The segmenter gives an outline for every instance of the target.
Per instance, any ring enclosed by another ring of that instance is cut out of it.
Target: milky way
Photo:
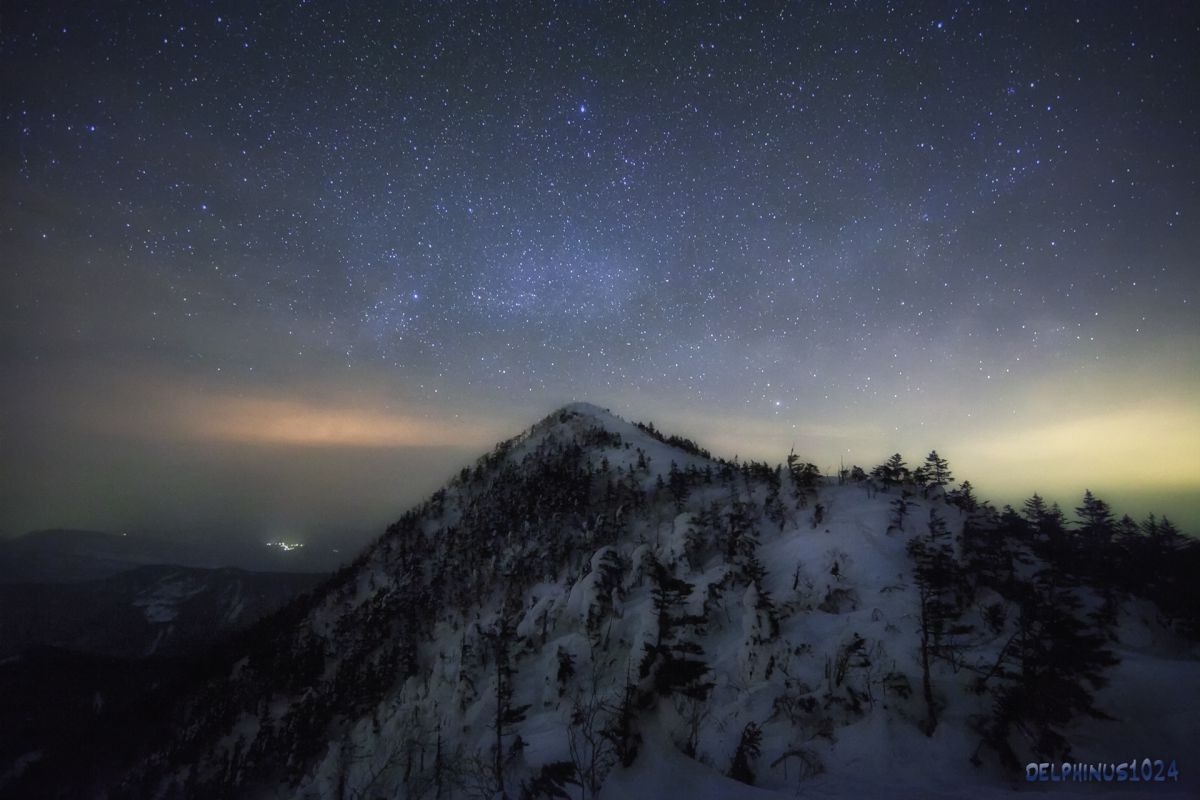
[[[204,524],[204,506],[261,442],[259,417],[287,417],[271,430],[319,432],[268,444],[317,464],[369,446],[440,449],[432,471],[395,463],[388,479],[428,490],[463,457],[567,400],[583,398],[697,437],[724,453],[780,460],[793,445],[825,466],[938,447],[995,495],[1061,488],[1064,504],[1086,485],[1157,497],[1179,515],[1200,490],[1193,457],[1200,448],[1200,223],[1200,108],[1195,99],[1200,28],[1186,4],[1087,3],[586,5],[197,4],[171,2],[54,8],[7,2],[3,30],[1,348],[10,517],[0,525],[175,523],[170,514],[138,516],[149,475],[178,469],[211,490],[191,498],[188,524]],[[285,503],[245,489],[246,519],[271,519]],[[321,482],[262,465],[275,494]],[[395,511],[401,489],[378,501]]]

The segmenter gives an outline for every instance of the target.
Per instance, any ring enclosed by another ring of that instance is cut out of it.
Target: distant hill
[[[231,633],[246,627],[318,583],[326,576],[316,574],[254,573],[232,568],[210,569],[164,565],[139,566],[102,579],[60,584],[42,583],[0,583],[0,657],[18,654],[38,645],[116,657],[177,656],[196,653]]]
[[[103,579],[141,565],[170,563],[191,566],[214,567],[218,565],[188,544],[155,538],[140,534],[119,534],[88,530],[53,529],[32,532],[16,538],[0,540],[0,583],[34,583],[41,582],[64,583]]]
[[[262,541],[230,536],[156,536],[138,532],[118,533],[86,530],[52,529],[31,532],[11,539],[0,539],[0,583],[66,583],[103,579],[140,566],[168,564],[204,568],[234,567],[257,572],[330,573],[346,559],[326,543],[288,551],[267,545]],[[359,538],[347,534],[347,554],[352,554],[352,549]]]

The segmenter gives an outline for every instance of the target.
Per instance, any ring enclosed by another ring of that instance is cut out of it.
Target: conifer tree
[[[892,530],[904,531],[904,526],[908,513],[909,503],[906,497],[898,497],[890,503],[891,514],[889,532]]]
[[[928,485],[936,487],[945,486],[952,482],[953,478],[947,461],[939,456],[936,450],[932,450],[927,456],[923,465],[923,469]]]
[[[1081,526],[1081,532],[1085,537],[1085,541],[1091,545],[1107,543],[1111,539],[1114,529],[1114,521],[1111,509],[1107,503],[1094,496],[1091,491],[1086,490],[1081,505],[1075,509]]]
[[[557,675],[556,675],[559,686],[559,695],[563,693],[567,684],[575,674],[575,660],[574,656],[560,645],[557,650],[556,656],[558,664]]]
[[[807,462],[802,462],[793,450],[789,454],[787,458],[787,470],[791,481],[793,498],[797,508],[805,508],[810,497],[815,494],[820,481],[820,471],[814,464]]]
[[[762,734],[756,723],[748,722],[744,728],[727,774],[730,778],[749,785],[753,785],[755,781],[755,775],[753,769],[753,763],[760,757]]]
[[[651,595],[658,622],[657,638],[653,644],[647,642],[639,672],[642,679],[652,677],[655,690],[662,695],[677,693],[699,699],[706,697],[713,684],[704,680],[708,667],[704,659],[704,649],[686,635],[687,627],[705,623],[703,616],[686,614],[685,608],[694,585],[675,577],[658,559],[652,559],[650,567],[654,584]]]
[[[909,478],[909,471],[900,453],[895,453],[884,463],[876,467],[872,472],[872,476],[888,487],[900,484]]]
[[[497,794],[507,798],[504,777],[505,756],[504,741],[506,731],[525,719],[529,705],[513,706],[513,678],[515,674],[510,661],[510,647],[515,637],[515,629],[509,615],[502,611],[498,623],[483,634],[490,647],[495,669],[495,712],[493,725],[495,732],[495,743],[493,749],[493,768]]]
[[[617,708],[602,733],[603,737],[610,742],[616,755],[622,766],[629,767],[635,762],[642,740],[637,724],[637,685],[632,680],[627,670],[626,680]]]
[[[974,513],[978,507],[978,501],[974,494],[974,490],[972,484],[968,481],[963,481],[959,488],[949,496],[948,501],[968,513]]]
[[[673,460],[670,465],[667,484],[668,489],[675,503],[676,511],[678,513],[682,512],[685,501],[689,493],[689,483],[685,474],[679,470],[678,465]]]
[[[917,486],[925,490],[925,496],[927,496],[929,477],[926,467],[924,465],[920,465],[911,471],[910,476],[911,481]]]
[[[716,541],[720,515],[715,503],[704,508],[697,514],[693,515],[685,536],[685,557],[690,567],[694,570],[701,569],[704,561],[711,551]]]
[[[764,512],[766,517],[778,526],[782,532],[786,518],[786,510],[780,497],[781,487],[781,482],[780,470],[770,470],[766,475],[768,486],[768,492],[764,504]]]
[[[995,691],[992,720],[985,738],[1010,768],[1021,762],[1008,739],[1018,727],[1040,760],[1070,759],[1070,746],[1062,730],[1079,714],[1102,719],[1109,717],[1095,706],[1093,691],[1106,685],[1105,670],[1118,661],[1105,647],[1105,638],[1094,631],[1081,616],[1079,598],[1061,570],[1049,564],[1021,589],[1016,635],[1004,655],[999,673],[1001,680]]]
[[[967,628],[954,624],[961,613],[957,597],[961,579],[954,557],[948,530],[935,509],[931,510],[926,534],[910,540],[907,550],[914,563],[914,577],[918,592],[920,649],[923,696],[926,706],[926,718],[922,724],[922,729],[928,737],[932,735],[938,723],[937,708],[932,688],[931,665],[936,658],[953,658],[953,637],[966,632]]]
[[[729,510],[726,515],[726,526],[723,546],[726,562],[735,562],[741,547],[740,543],[743,538],[752,534],[752,525],[746,504],[734,496],[731,500]]]

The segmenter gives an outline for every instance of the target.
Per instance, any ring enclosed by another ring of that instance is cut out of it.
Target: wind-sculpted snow
[[[114,795],[175,797],[694,797],[839,796],[997,796],[1025,783],[1019,764],[1039,754],[1021,733],[1043,729],[1056,756],[1095,760],[1127,757],[1130,744],[1153,758],[1182,758],[1172,747],[1200,736],[1196,719],[1181,713],[1147,720],[1125,692],[1142,674],[1178,688],[1174,707],[1196,707],[1198,664],[1194,647],[1160,623],[1144,600],[1125,604],[1078,673],[1117,678],[1046,722],[1019,705],[1013,642],[1034,632],[1032,576],[1042,567],[1040,544],[993,543],[997,515],[960,492],[899,481],[889,486],[842,476],[820,477],[797,462],[784,468],[709,459],[691,442],[682,450],[652,428],[635,426],[592,406],[575,403],[499,446],[397,522],[355,561],[318,590],[256,628],[205,686],[180,704],[170,739],[151,748]],[[1101,592],[1082,583],[1070,590],[1084,622],[1102,602]],[[1120,709],[1122,721],[1085,718],[1093,707]]]

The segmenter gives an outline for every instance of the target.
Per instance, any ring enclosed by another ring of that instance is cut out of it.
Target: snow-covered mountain
[[[175,702],[173,715],[130,737],[125,763],[91,764],[60,792],[113,797],[255,797],[332,798],[537,797],[606,798],[819,796],[986,797],[1025,787],[1025,761],[1177,759],[1181,780],[1151,787],[1156,797],[1195,791],[1187,754],[1200,737],[1200,662],[1182,583],[1169,574],[1141,587],[1115,577],[1088,552],[1195,563],[1195,546],[1177,536],[1136,543],[1118,529],[1068,531],[1052,509],[1000,513],[948,482],[948,471],[907,470],[898,460],[873,472],[823,476],[797,458],[782,467],[717,460],[691,442],[624,421],[594,406],[574,403],[496,448],[394,524],[355,561],[224,650]],[[17,787],[54,784],[55,754],[26,754]]]

